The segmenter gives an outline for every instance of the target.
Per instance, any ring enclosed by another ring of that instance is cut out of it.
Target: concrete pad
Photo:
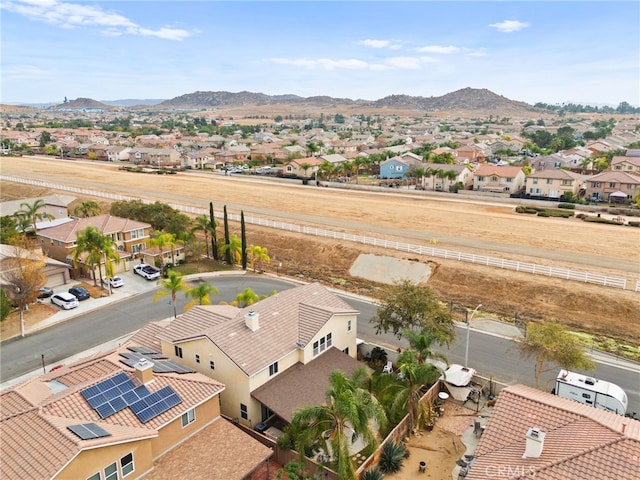
[[[362,278],[379,283],[392,284],[401,280],[408,280],[416,284],[424,282],[431,276],[431,268],[426,264],[414,261],[406,260],[393,257],[381,256],[370,254],[360,254],[352,266],[349,272],[352,276]]]

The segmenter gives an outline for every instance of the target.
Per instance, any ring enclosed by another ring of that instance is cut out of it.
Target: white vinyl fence
[[[492,267],[580,282],[621,289],[627,289],[627,278],[617,277],[566,269],[479,255],[393,241],[372,237],[339,232],[284,222],[280,222],[258,217],[245,217],[245,223],[321,237],[370,245],[392,250],[403,251],[414,254],[478,264]],[[19,183],[33,185],[85,195],[117,200],[140,200],[144,203],[154,203],[155,200],[142,199],[135,197],[75,187],[16,177],[0,176],[2,180]],[[172,204],[168,204],[173,208],[181,212],[199,215],[209,215],[208,209]],[[240,221],[240,215],[227,213],[229,220]],[[640,279],[635,284],[634,291],[640,292]],[[216,216],[222,218],[224,213],[215,212]]]

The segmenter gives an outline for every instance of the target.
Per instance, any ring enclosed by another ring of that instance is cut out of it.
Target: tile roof
[[[223,418],[218,419],[181,444],[156,462],[153,471],[144,479],[149,480],[172,480],[180,478],[187,478],[191,480],[241,480],[246,478],[247,473],[271,457],[272,450],[246,434]]]
[[[84,449],[110,444],[155,437],[163,426],[179,417],[185,411],[196,406],[221,393],[225,387],[219,382],[197,373],[179,375],[174,373],[155,374],[148,388],[153,392],[167,385],[171,386],[181,398],[181,403],[143,424],[128,407],[104,419],[91,407],[80,393],[82,389],[95,384],[120,372],[124,372],[136,385],[140,384],[133,369],[120,362],[119,349],[103,353],[29,380],[0,393],[0,449],[2,456],[0,467],[0,477],[16,479],[52,478],[77,455]],[[67,426],[94,422],[110,433],[108,437],[86,440],[81,439],[68,430]]]
[[[567,180],[574,180],[581,179],[582,175],[568,170],[560,169],[547,169],[543,170],[537,171],[529,175],[528,178],[558,179]]]
[[[587,178],[586,181],[590,183],[593,182],[613,182],[631,184],[640,184],[640,175],[621,171],[613,170],[615,171],[605,171]]]
[[[495,175],[499,177],[508,178],[512,178],[517,176],[521,173],[524,173],[520,167],[505,166],[485,165],[480,165],[474,173],[476,177],[481,176],[488,176]]]
[[[326,402],[326,393],[329,386],[329,376],[332,371],[337,369],[342,371],[349,376],[357,369],[363,367],[362,363],[345,354],[338,349],[333,347],[306,364],[297,363],[259,388],[253,391],[251,395],[261,403],[269,408],[280,417],[290,423],[296,409],[308,406],[321,405]]]
[[[640,479],[640,422],[556,396],[530,387],[515,385],[502,390],[475,452],[476,458],[466,479],[471,480],[495,478],[518,478],[528,476],[545,479],[599,479],[606,478],[627,479]],[[541,456],[537,458],[524,458],[527,430],[532,427],[538,428],[546,434]]]
[[[246,375],[252,375],[296,349],[299,342],[307,344],[333,315],[357,313],[352,307],[317,282],[280,292],[246,308],[240,309],[226,305],[196,306],[172,321],[170,327],[160,334],[158,338],[175,343],[205,336],[232,360]],[[246,326],[244,316],[252,310],[259,315],[259,329],[254,332]]]
[[[41,236],[54,239],[66,243],[72,242],[76,240],[78,232],[85,229],[90,226],[97,228],[101,233],[106,235],[121,232],[127,232],[138,229],[149,228],[151,224],[105,214],[84,218],[77,218],[70,222],[42,230],[38,232]]]

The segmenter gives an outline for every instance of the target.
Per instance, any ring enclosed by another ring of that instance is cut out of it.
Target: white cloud
[[[389,40],[384,40],[366,39],[359,42],[359,44],[365,46],[378,49],[385,48],[389,49],[396,50],[400,49],[402,47],[397,42],[393,42]]]
[[[310,59],[306,58],[296,59],[274,58],[270,60],[275,63],[289,65],[299,66],[307,68],[312,68],[321,67],[328,70],[341,69],[365,69],[369,67],[367,63],[363,61],[355,59],[336,60],[328,59]]]
[[[3,79],[7,81],[16,80],[24,80],[43,79],[50,75],[49,71],[33,65],[14,65],[12,66],[7,66],[3,68]]]
[[[508,33],[515,32],[521,30],[530,26],[530,24],[525,22],[521,22],[516,20],[506,20],[498,23],[490,24],[489,26],[494,28],[501,32]]]
[[[432,45],[430,46],[426,46],[418,48],[417,51],[425,53],[446,54],[460,53],[462,50],[460,47],[452,46],[453,45],[447,46]]]
[[[192,34],[186,30],[163,27],[156,30],[140,26],[131,20],[117,13],[107,12],[98,6],[59,2],[55,0],[20,0],[4,2],[0,4],[2,8],[26,17],[32,20],[48,23],[63,28],[71,28],[91,26],[104,27],[103,34],[112,36],[126,34],[142,36],[152,36],[164,39],[175,40],[183,40]]]
[[[391,57],[386,59],[386,63],[390,65],[398,68],[407,69],[415,69],[420,68],[421,62],[420,58],[412,57]]]

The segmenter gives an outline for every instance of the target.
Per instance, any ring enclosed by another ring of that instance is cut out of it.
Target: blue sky
[[[554,104],[565,102],[618,105],[622,100],[640,106],[640,2],[548,1],[525,2],[345,1],[177,1],[1,0],[1,103],[61,102],[65,98],[89,97],[98,100],[169,98],[197,91],[249,91],[270,94],[323,95],[372,100],[395,94],[435,97],[466,87],[485,88],[513,100]]]

